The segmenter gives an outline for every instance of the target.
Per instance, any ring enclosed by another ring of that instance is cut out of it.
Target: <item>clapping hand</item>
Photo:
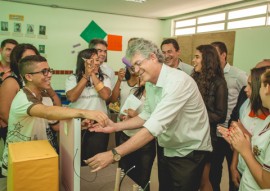
[[[239,126],[238,127],[237,123],[233,123],[235,124],[230,128],[228,129],[220,126],[218,127],[218,131],[222,134],[223,138],[230,144],[231,144],[233,148],[241,154],[245,152],[247,152],[251,150],[251,146],[250,139],[249,135],[243,133]]]
[[[85,63],[85,73],[88,77],[89,76],[93,73],[95,69],[94,60],[92,59],[84,59]]]

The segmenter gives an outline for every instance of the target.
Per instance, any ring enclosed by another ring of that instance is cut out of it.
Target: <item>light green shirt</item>
[[[143,126],[147,128],[153,136],[157,137],[159,145],[164,148],[164,155],[170,157],[176,156],[181,157],[185,156],[194,150],[211,151],[212,149],[210,135],[210,126],[206,108],[196,83],[189,75],[179,70],[170,67],[163,64],[158,80],[156,84],[146,83],[146,99],[143,112],[138,116],[146,121]]]

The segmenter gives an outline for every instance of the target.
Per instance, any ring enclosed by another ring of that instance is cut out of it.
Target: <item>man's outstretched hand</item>
[[[110,164],[113,163],[114,159],[113,161],[113,155],[111,151],[107,151],[107,152],[100,153],[91,158],[90,158],[86,160],[84,160],[85,163],[92,168],[91,172],[96,172],[106,167]]]
[[[103,125],[99,123],[93,124],[90,126],[89,126],[88,130],[91,132],[96,132],[107,133],[111,133],[116,132],[117,128],[116,130],[115,123],[113,121],[109,120],[107,126],[103,126]]]

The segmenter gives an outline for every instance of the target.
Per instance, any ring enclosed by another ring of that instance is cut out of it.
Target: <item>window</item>
[[[263,14],[265,14],[267,9],[267,5],[262,5],[264,6],[260,6],[244,9],[234,11],[230,11],[228,14],[228,18],[229,20],[234,19],[241,18],[245,17],[258,15]]]
[[[176,24],[176,28],[182,27],[193,26],[196,24],[196,19],[190,19],[188,20],[180,21],[176,22],[175,26]]]
[[[214,24],[208,25],[198,26],[197,28],[197,32],[204,32],[215,31],[224,30],[225,24],[223,23],[217,23],[219,24]]]
[[[245,8],[229,10],[225,12],[215,13],[216,14],[203,15],[191,18],[180,20],[174,20],[174,35],[183,35],[199,33],[215,31],[222,31],[234,29],[250,27],[263,26],[270,25],[270,3],[267,4],[255,5],[252,7],[250,6]]]
[[[228,29],[244,28],[247,27],[261,26],[265,25],[266,18],[265,17],[262,17],[258,18],[250,19],[242,20],[238,21],[228,22]]]
[[[221,21],[225,20],[225,13],[222,13],[218,14],[210,15],[208,16],[198,17],[198,24],[208,23],[212,22]]]
[[[184,35],[191,34],[195,34],[195,27],[189,27],[191,28],[187,28],[177,29],[175,31],[175,35]]]

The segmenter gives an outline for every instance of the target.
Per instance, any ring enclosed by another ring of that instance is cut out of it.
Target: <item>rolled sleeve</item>
[[[155,137],[156,137],[161,134],[164,130],[162,127],[162,124],[157,120],[153,118],[149,118],[149,120],[147,120],[143,126],[148,129],[149,132]]]

